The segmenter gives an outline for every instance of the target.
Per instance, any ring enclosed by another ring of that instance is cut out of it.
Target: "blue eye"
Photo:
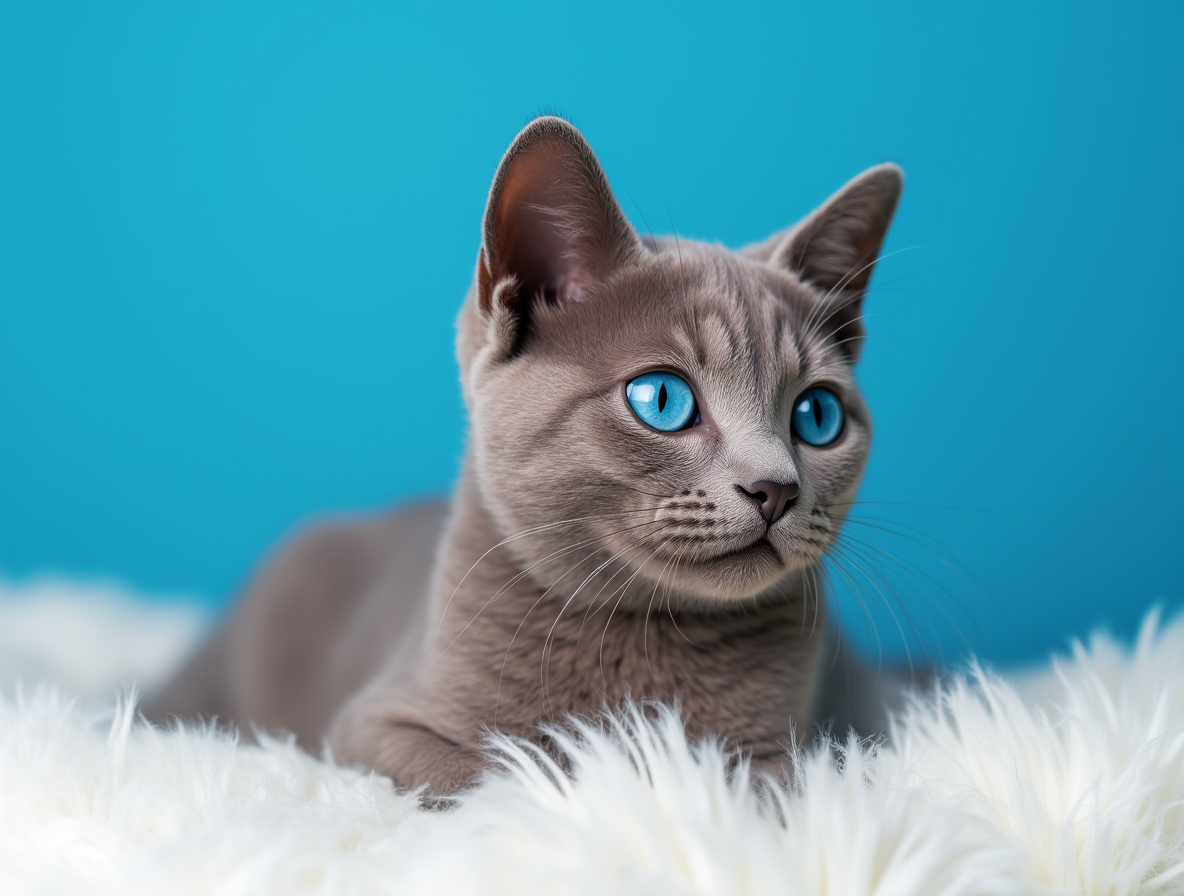
[[[792,415],[792,427],[797,436],[807,443],[814,446],[824,446],[834,442],[842,430],[844,419],[844,412],[838,397],[829,390],[821,388],[812,388],[805,392],[796,400]]]
[[[632,410],[641,421],[656,429],[664,431],[676,431],[684,428],[698,417],[693,392],[687,383],[676,375],[665,372],[655,372],[641,375],[627,384],[626,395]]]

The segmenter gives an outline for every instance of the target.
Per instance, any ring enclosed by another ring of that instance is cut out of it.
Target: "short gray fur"
[[[902,187],[901,170],[884,164],[857,176],[803,222],[739,252],[689,240],[641,238],[627,222],[589,145],[566,120],[545,116],[525,127],[504,156],[490,191],[474,283],[459,314],[457,352],[471,428],[461,479],[450,504],[428,503],[385,516],[325,522],[294,537],[265,565],[219,632],[148,709],[150,716],[212,714],[245,726],[290,730],[313,749],[327,736],[335,757],[388,774],[398,785],[451,793],[473,782],[484,766],[480,745],[487,728],[537,739],[539,725],[620,705],[627,698],[679,703],[691,736],[719,736],[752,756],[759,768],[781,772],[792,727],[810,721],[873,733],[884,721],[884,697],[898,682],[875,676],[828,637],[819,565],[853,500],[868,457],[872,421],[852,375],[863,337],[861,302]],[[629,410],[624,384],[650,370],[673,370],[694,387],[702,416],[701,425],[671,434],[648,429]],[[794,398],[817,384],[841,396],[847,419],[837,442],[819,449],[792,437],[789,422]],[[768,525],[744,486],[758,480],[799,483],[799,494],[783,517]]]

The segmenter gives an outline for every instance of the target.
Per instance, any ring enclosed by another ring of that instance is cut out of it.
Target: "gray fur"
[[[821,716],[873,728],[878,722],[866,672],[844,656],[825,685],[820,675],[831,659],[817,565],[832,543],[864,472],[872,423],[851,371],[863,337],[860,303],[899,195],[902,174],[891,164],[869,169],[798,226],[742,251],[680,240],[641,240],[627,223],[592,152],[574,127],[557,118],[532,121],[509,148],[492,184],[475,280],[459,316],[457,351],[472,428],[463,473],[450,509],[426,504],[387,518],[333,522],[300,535],[267,565],[221,632],[153,708],[153,712],[214,712],[239,722],[292,730],[310,747],[327,734],[336,757],[386,773],[403,787],[429,783],[439,793],[455,792],[480,774],[485,729],[537,738],[539,723],[596,713],[627,698],[679,702],[692,735],[719,735],[751,754],[761,767],[778,769],[793,726]],[[674,434],[650,430],[632,415],[623,388],[633,377],[655,368],[678,371],[696,390],[703,424]],[[817,449],[790,437],[789,418],[794,397],[821,383],[841,395],[846,425],[835,444]],[[800,494],[786,515],[769,527],[743,486],[758,480],[799,483]]]

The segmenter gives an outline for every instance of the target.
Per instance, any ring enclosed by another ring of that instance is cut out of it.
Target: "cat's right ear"
[[[483,313],[504,319],[502,324],[522,329],[527,325],[532,304],[543,302],[560,306],[587,300],[598,284],[613,270],[642,249],[636,234],[624,215],[593,152],[578,130],[564,119],[547,116],[532,121],[510,145],[494,177],[484,218],[483,242],[478,265],[477,300]]]
[[[904,179],[900,168],[893,164],[883,164],[869,169],[854,178],[802,222],[762,243],[740,250],[743,255],[790,271],[817,290],[817,301],[825,306],[813,319],[826,324],[823,332],[837,343],[850,360],[857,360],[863,339],[861,304],[901,194]]]

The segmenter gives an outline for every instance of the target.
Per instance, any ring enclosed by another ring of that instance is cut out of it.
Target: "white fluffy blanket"
[[[711,744],[688,745],[674,712],[651,725],[635,715],[619,720],[610,736],[589,730],[566,742],[575,770],[570,778],[519,744],[499,742],[502,768],[452,811],[424,811],[413,794],[396,794],[387,780],[314,758],[279,740],[250,746],[211,728],[154,729],[137,720],[132,699],[74,700],[52,686],[6,685],[0,704],[0,892],[177,893],[621,894],[773,894],[989,896],[1014,893],[1183,894],[1184,879],[1184,618],[1164,626],[1151,614],[1132,652],[1099,635],[1033,676],[1013,682],[976,668],[913,700],[884,746],[817,743],[800,752],[796,783],[758,795],[743,769],[729,777],[727,756]],[[34,601],[7,602],[0,582],[0,657],[14,652],[13,619],[35,617]],[[22,648],[29,654],[32,625],[26,624]]]

